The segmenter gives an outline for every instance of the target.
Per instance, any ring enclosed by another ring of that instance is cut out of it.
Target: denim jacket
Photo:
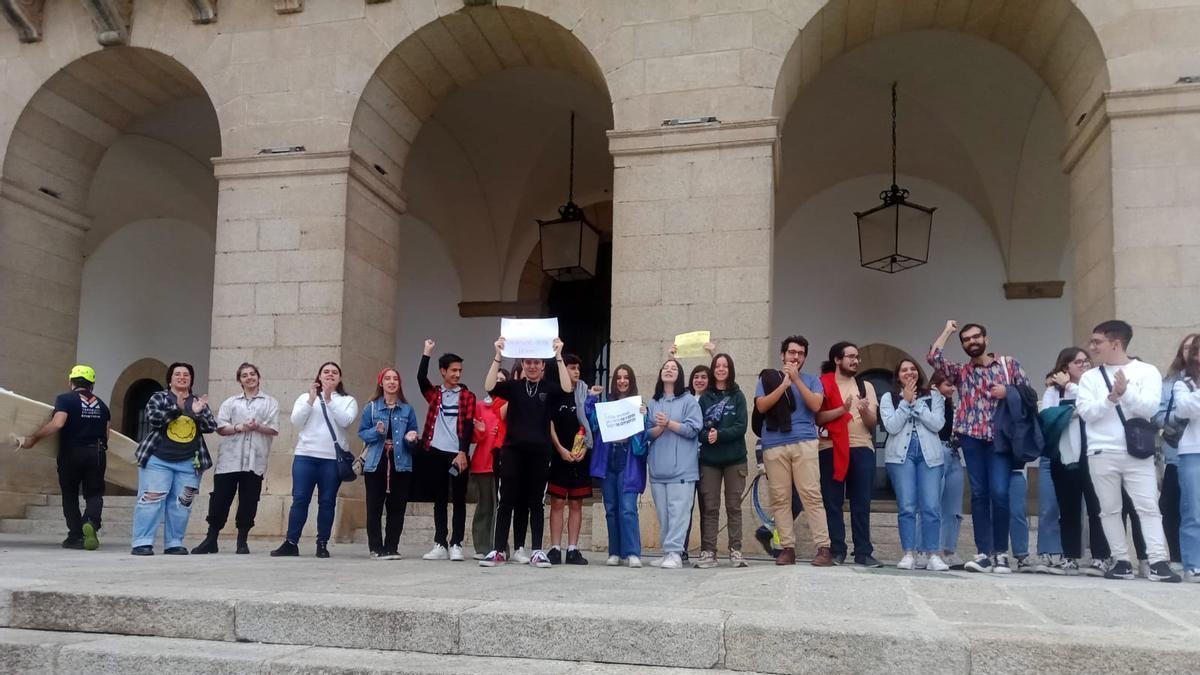
[[[885,463],[904,463],[912,434],[916,432],[927,467],[942,466],[945,457],[944,448],[939,435],[945,419],[945,399],[936,389],[917,399],[913,406],[901,397],[898,407],[894,402],[893,393],[887,392],[880,401],[880,414],[881,422],[888,435],[885,445]]]
[[[376,431],[376,423],[382,421],[387,425],[388,415],[388,408],[383,398],[368,402],[363,408],[358,434],[367,446],[363,468],[364,472],[374,471],[378,467],[384,448],[385,435]],[[412,450],[420,446],[420,439],[411,444],[404,440],[404,436],[410,431],[418,432],[418,426],[415,412],[411,406],[402,402],[397,402],[391,413],[391,427],[395,470],[399,472],[410,472],[412,468]]]

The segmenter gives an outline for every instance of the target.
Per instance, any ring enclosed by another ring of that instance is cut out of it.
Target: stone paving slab
[[[748,569],[672,570],[606,567],[598,554],[587,567],[563,566],[545,570],[513,564],[489,570],[472,563],[424,562],[414,550],[403,561],[369,561],[357,546],[335,545],[332,559],[272,559],[266,554],[136,558],[123,548],[86,552],[60,550],[53,540],[0,536],[0,623],[11,627],[295,644],[340,646],[485,657],[596,661],[773,672],[1086,672],[1113,663],[1132,673],[1152,664],[1157,672],[1195,671],[1200,659],[1200,586],[1026,574],[984,575],[857,568],[777,567],[766,561],[752,561]]]

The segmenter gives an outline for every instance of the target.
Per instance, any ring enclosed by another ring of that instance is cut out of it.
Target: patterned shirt
[[[154,393],[147,403],[145,410],[150,431],[135,450],[135,459],[140,467],[145,467],[154,451],[163,441],[168,424],[182,415],[182,411],[178,406],[176,396],[168,389]],[[207,404],[201,412],[194,415],[198,434],[212,433],[217,430],[217,422]],[[212,466],[213,462],[206,445],[201,436],[199,448],[193,461],[197,474],[202,473]]]
[[[955,433],[990,441],[993,437],[993,415],[995,403],[990,394],[992,385],[1030,384],[1018,361],[1011,357],[994,358],[989,366],[977,365],[970,361],[963,364],[955,363],[948,360],[941,349],[931,348],[926,360],[937,371],[942,371],[955,383],[959,397],[959,404],[955,410],[953,429]]]

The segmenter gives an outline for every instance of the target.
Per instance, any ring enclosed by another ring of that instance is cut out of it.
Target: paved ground
[[[664,662],[659,665],[806,673],[794,660],[799,652],[827,660],[887,665],[891,672],[1086,671],[1093,669],[1187,673],[1200,663],[1200,584],[1154,584],[1144,580],[1121,582],[1083,577],[914,572],[848,567],[820,569],[804,564],[784,569],[756,559],[748,569],[680,570],[608,568],[600,554],[589,554],[592,565],[544,570],[512,564],[494,570],[474,564],[420,561],[418,551],[406,551],[405,561],[369,561],[360,546],[336,545],[331,559],[271,559],[260,542],[251,556],[232,555],[137,558],[116,544],[94,552],[62,551],[52,539],[0,535],[0,626],[123,632],[62,622],[46,627],[43,607],[21,608],[23,590],[136,597],[246,599],[265,602],[305,595],[303,602],[353,607],[355,597],[404,600],[461,613],[459,640],[467,642],[466,617],[476,611],[510,612],[518,623],[530,617],[600,616],[612,621],[614,641],[626,620],[680,622],[716,630],[722,643],[713,663]],[[588,660],[620,661],[599,646]],[[521,653],[465,651],[451,653],[525,656]],[[64,602],[53,611],[71,614],[73,604]],[[557,652],[532,658],[572,658]]]

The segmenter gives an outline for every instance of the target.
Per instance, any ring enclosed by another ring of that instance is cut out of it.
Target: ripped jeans
[[[198,496],[200,479],[190,459],[176,462],[167,462],[152,455],[145,466],[139,470],[138,498],[133,513],[133,535],[132,546],[153,545],[157,531],[165,516],[164,549],[182,546],[194,500]]]

